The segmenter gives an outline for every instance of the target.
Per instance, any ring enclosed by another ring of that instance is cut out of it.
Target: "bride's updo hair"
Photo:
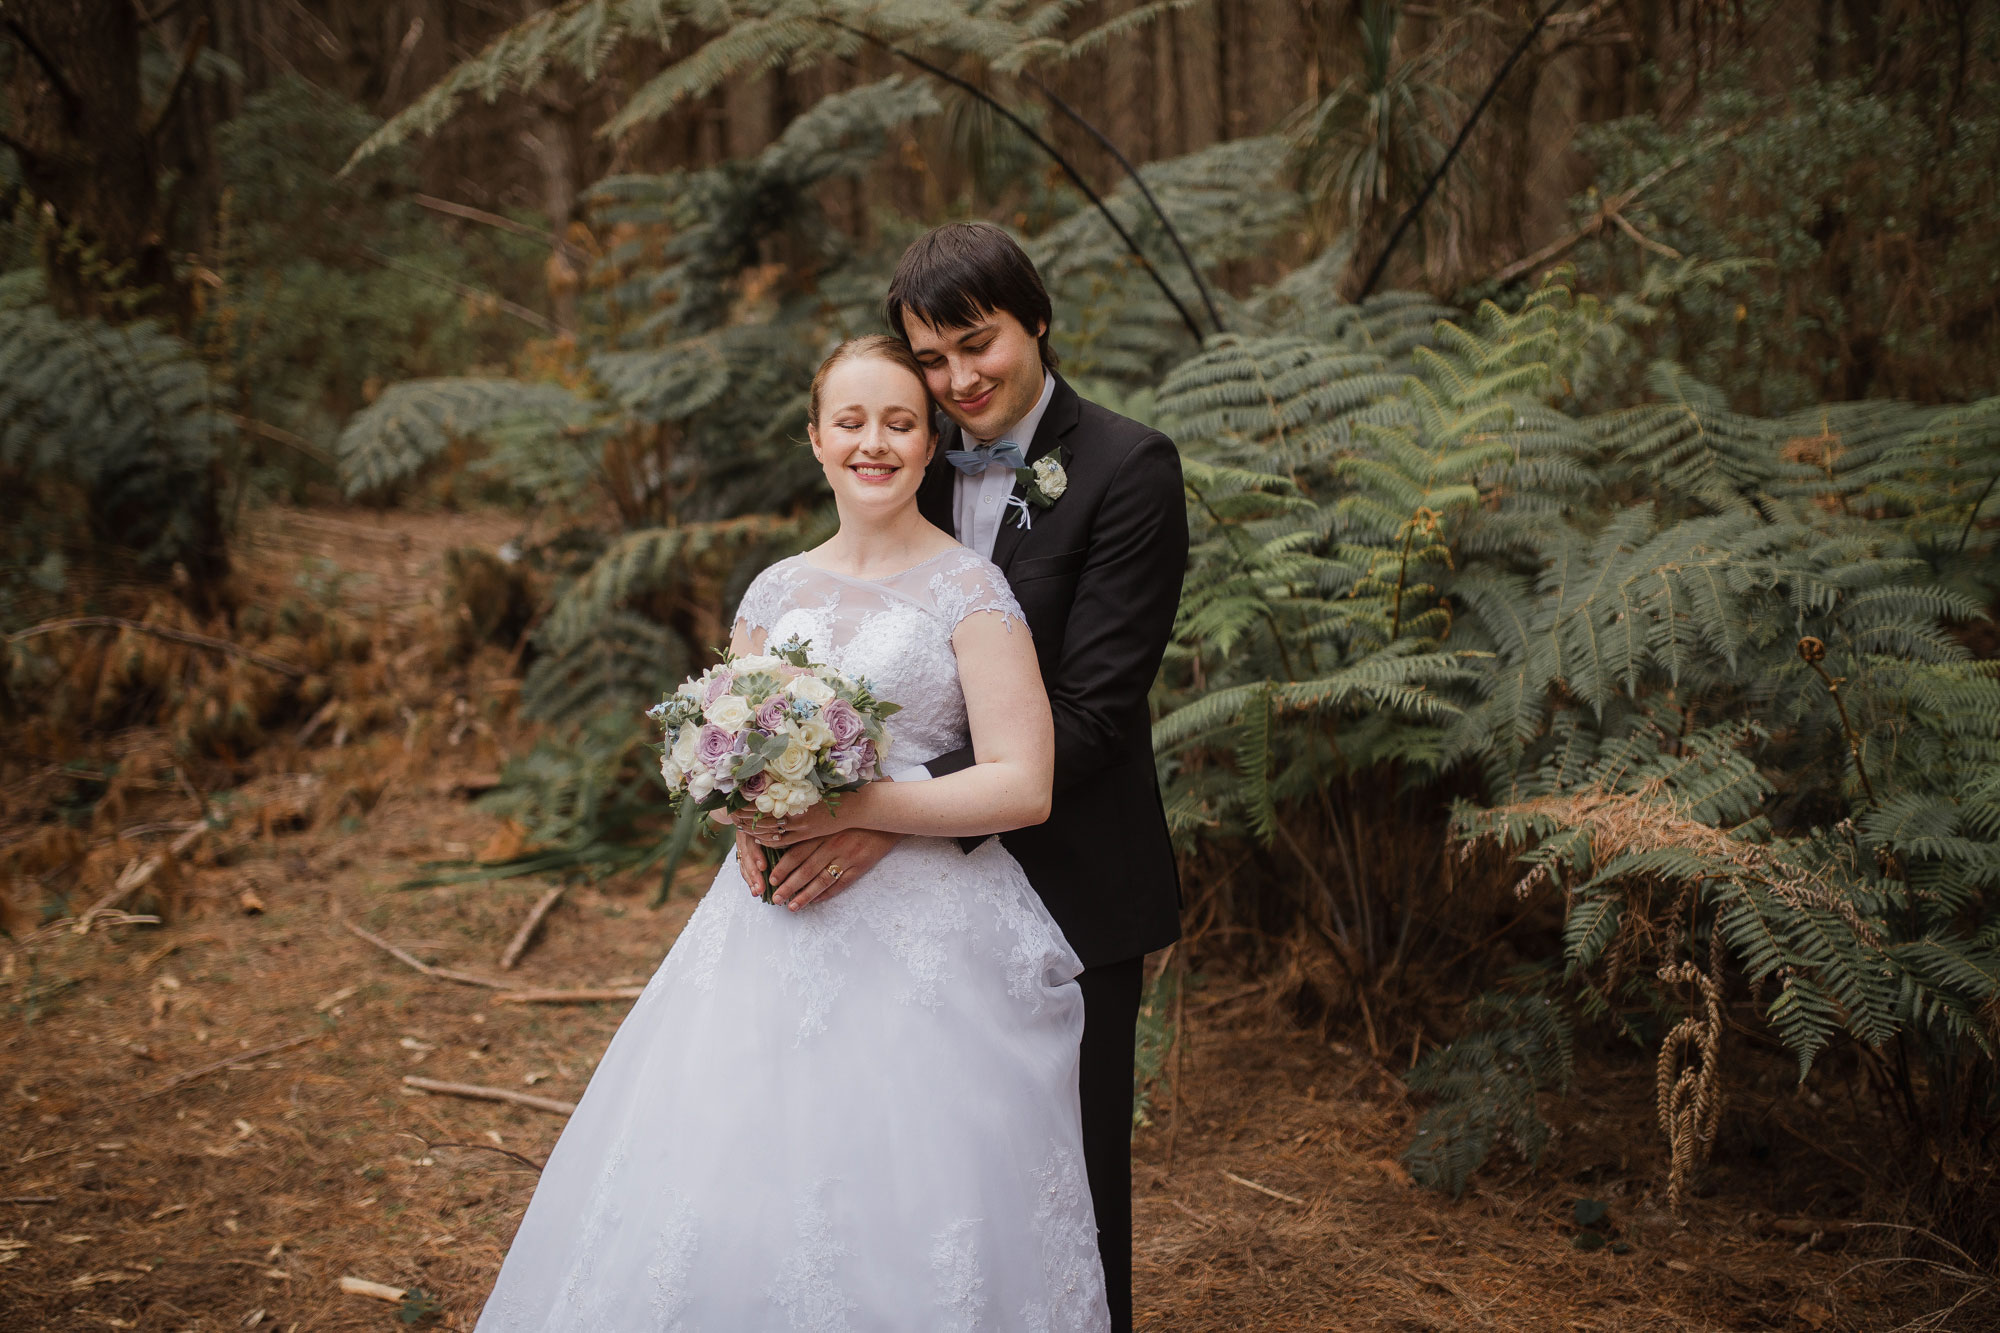
[[[886,335],[868,335],[848,340],[838,345],[820,365],[811,383],[809,411],[811,422],[816,429],[820,415],[823,387],[833,368],[846,361],[866,357],[878,357],[906,369],[924,391],[926,407],[925,419],[926,429],[930,428],[928,390],[923,370],[909,346],[900,339]]]

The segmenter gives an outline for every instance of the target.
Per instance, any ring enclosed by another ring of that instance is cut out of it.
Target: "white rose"
[[[730,666],[738,674],[754,671],[774,669],[784,664],[780,658],[774,656],[759,654],[732,659]]]
[[[684,770],[694,766],[697,750],[698,728],[692,723],[683,723],[679,731],[671,752],[671,760]]]
[[[679,786],[685,774],[685,769],[670,754],[664,758],[662,765],[662,776],[667,786],[671,789]]]
[[[1067,489],[1067,477],[1059,461],[1054,456],[1045,456],[1033,465],[1036,481],[1043,493],[1051,500],[1059,498]]]
[[[810,775],[816,763],[816,757],[813,752],[795,741],[769,766],[777,777],[788,783],[798,783]]]
[[[704,715],[707,721],[732,733],[742,731],[751,719],[752,713],[748,704],[740,695],[725,693],[708,706]]]
[[[802,675],[792,679],[786,686],[786,693],[792,698],[822,706],[831,701],[835,696],[834,692],[826,683],[811,675]]]
[[[833,738],[830,728],[817,717],[789,723],[787,729],[801,745],[817,753],[831,746]]]
[[[697,802],[704,800],[713,792],[715,785],[715,776],[705,768],[697,768],[687,777],[687,796]]]

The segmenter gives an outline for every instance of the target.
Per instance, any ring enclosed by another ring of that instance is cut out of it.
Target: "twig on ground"
[[[543,1170],[543,1164],[525,1155],[500,1146],[465,1142],[439,1142],[433,1143],[426,1141],[426,1150],[445,1148],[472,1150],[496,1153],[514,1160],[537,1172]]]
[[[0,1198],[0,1204],[29,1205],[52,1205],[59,1202],[59,1196],[47,1195],[28,1195],[26,1196],[13,1196]]]
[[[1222,1169],[1221,1174],[1230,1181],[1270,1197],[1297,1205],[1306,1206],[1307,1201]]]
[[[120,875],[113,888],[89,908],[77,920],[73,930],[79,935],[88,933],[97,915],[108,911],[150,882],[170,857],[177,857],[185,853],[209,826],[206,818],[189,824],[165,852],[157,853],[143,860],[134,859]]]
[[[1265,983],[1257,982],[1215,998],[1209,999],[1189,1007],[1188,1012],[1198,1014],[1264,992],[1267,988]]]
[[[516,984],[510,981],[437,967],[422,962],[412,955],[342,916],[338,919],[350,932],[388,953],[402,963],[423,974],[434,978],[499,990],[513,989]]]
[[[47,1157],[69,1153],[86,1146],[84,1142],[80,1142],[62,1147],[44,1149],[27,1153],[15,1159],[17,1165],[24,1164]]]
[[[268,1056],[316,1040],[324,1034],[314,1033],[295,1037],[249,1051],[237,1052],[224,1059],[175,1076],[157,1089],[125,1099],[121,1104],[131,1104],[158,1097],[208,1075],[232,1066]]]
[[[427,1092],[476,1100],[495,1101],[519,1105],[560,1115],[570,1115],[576,1108],[575,1104],[499,1088],[453,1083],[429,1079],[413,1075],[405,1075],[402,1080],[404,1085]]]
[[[406,1289],[351,1276],[344,1276],[339,1279],[339,1289],[344,1293],[364,1296],[392,1303],[399,1303],[405,1300],[407,1295]]]
[[[636,999],[643,993],[644,986],[620,986],[569,990],[551,989],[525,989],[508,991],[494,997],[497,1003],[594,1003]]]
[[[304,746],[311,737],[337,713],[341,700],[337,696],[328,699],[302,727],[295,734],[293,742],[296,746]]]
[[[517,965],[546,916],[566,890],[567,885],[559,884],[546,892],[536,903],[504,952],[499,962],[500,970],[510,970]]]

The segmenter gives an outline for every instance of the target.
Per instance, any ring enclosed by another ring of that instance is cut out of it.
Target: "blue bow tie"
[[[979,447],[969,450],[948,450],[946,457],[951,465],[967,475],[978,476],[989,467],[996,464],[1012,470],[1026,466],[1025,458],[1019,445],[1011,441],[1002,440],[989,447]]]

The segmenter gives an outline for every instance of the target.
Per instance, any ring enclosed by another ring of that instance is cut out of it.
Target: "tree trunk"
[[[15,47],[14,76],[9,87],[9,142],[20,162],[24,184],[49,213],[42,244],[51,300],[65,315],[117,318],[159,313],[182,326],[188,313],[184,290],[174,275],[166,234],[165,202],[159,191],[154,133],[164,121],[163,109],[145,107],[141,102],[139,25],[130,0],[13,0],[0,14],[0,36]]]

